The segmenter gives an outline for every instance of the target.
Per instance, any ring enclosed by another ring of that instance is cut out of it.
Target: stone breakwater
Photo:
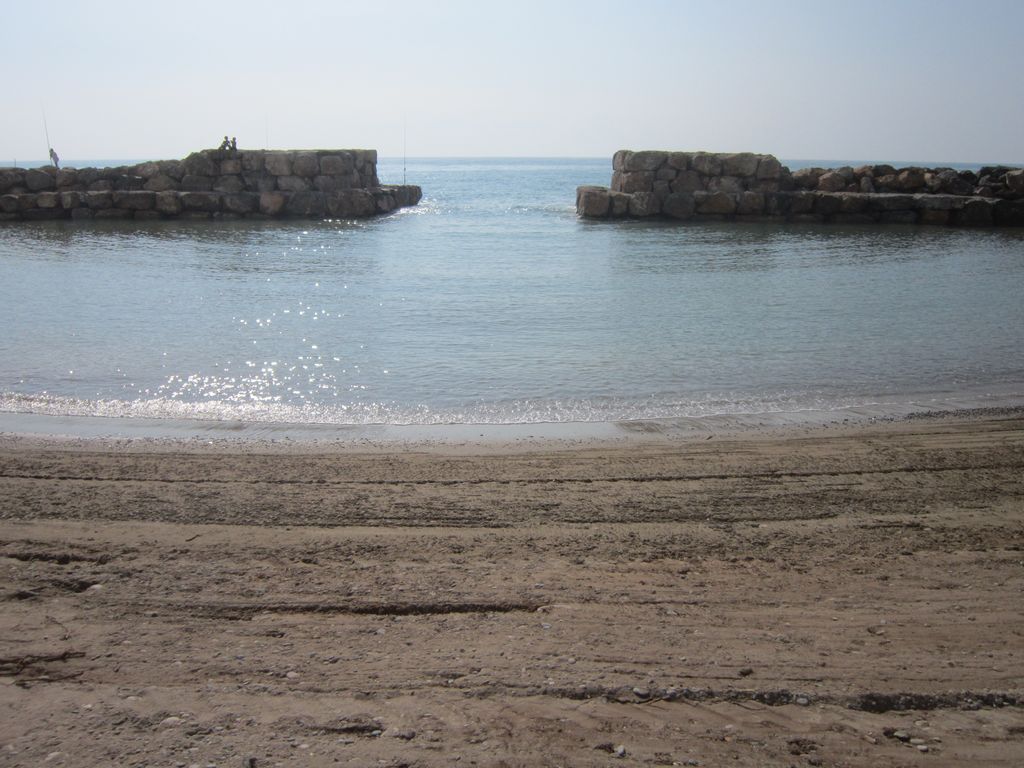
[[[168,218],[209,219],[292,217],[319,218],[364,218],[418,203],[422,192],[416,185],[385,186],[378,183],[376,150],[202,150],[183,159],[147,162],[131,166],[104,168],[0,168],[0,221],[123,219],[147,220]]]
[[[866,223],[898,223],[964,226],[1024,226],[1024,170],[1001,166],[986,167],[977,172],[945,168],[895,167],[888,165],[831,168],[807,168],[792,172],[772,155],[745,153],[670,152],[621,150],[614,155],[611,187],[582,186],[577,189],[577,214],[592,219],[659,217],[678,220],[708,220],[812,222],[849,224]]]

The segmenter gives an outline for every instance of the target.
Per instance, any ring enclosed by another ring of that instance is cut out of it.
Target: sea
[[[581,221],[573,211],[577,185],[610,183],[610,159],[415,159],[389,158],[379,163],[382,182],[420,184],[425,195],[418,206],[364,221],[48,222],[0,226],[0,432],[58,420],[64,432],[97,419],[159,423],[322,425],[494,425],[654,423],[732,415],[873,412],[1024,403],[1024,231],[881,226]]]

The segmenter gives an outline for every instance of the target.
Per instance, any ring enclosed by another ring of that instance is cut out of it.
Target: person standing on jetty
[[[59,169],[59,157],[55,151],[51,146],[49,149],[49,156],[51,161],[55,168]]]

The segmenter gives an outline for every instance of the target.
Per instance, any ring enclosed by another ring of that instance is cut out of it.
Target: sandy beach
[[[76,441],[0,438],[0,766],[99,766],[451,765],[1020,766],[1024,753],[1024,412],[1008,409],[878,423],[574,446],[412,446],[393,448]]]

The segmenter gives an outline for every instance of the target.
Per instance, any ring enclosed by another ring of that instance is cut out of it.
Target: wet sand
[[[1024,414],[1004,409],[876,424],[568,445],[415,445],[392,447],[28,439],[0,438],[0,765],[561,765],[1021,765],[1024,751]]]

